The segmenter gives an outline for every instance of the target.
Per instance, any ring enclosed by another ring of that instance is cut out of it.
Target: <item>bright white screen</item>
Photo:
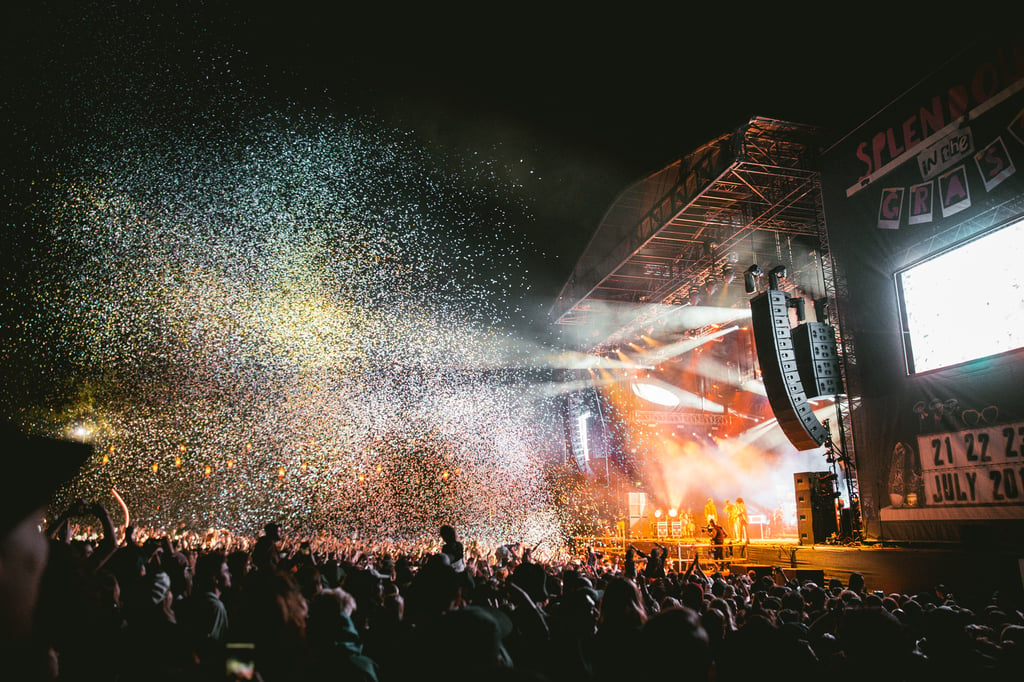
[[[1024,347],[1024,282],[1022,262],[1024,255],[1024,221],[1019,221],[896,274],[902,295],[908,369],[914,374],[957,364]]]

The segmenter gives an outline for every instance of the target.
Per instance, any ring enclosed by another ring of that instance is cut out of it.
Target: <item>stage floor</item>
[[[789,578],[821,580],[826,584],[834,577],[848,586],[850,574],[857,572],[863,574],[868,591],[881,590],[886,593],[915,594],[932,591],[940,584],[971,602],[986,602],[996,590],[1020,603],[1024,590],[1024,552],[1003,549],[969,548],[957,545],[933,547],[868,543],[800,545],[795,536],[752,541],[748,544],[724,545],[724,558],[717,567],[732,572],[753,570],[757,575],[770,574],[773,566],[780,566]],[[607,555],[620,555],[629,543],[647,554],[655,542],[667,547],[671,570],[683,570],[697,552],[705,572],[716,567],[710,559],[711,546],[707,541],[683,538],[632,538],[624,541],[619,537],[584,539]]]

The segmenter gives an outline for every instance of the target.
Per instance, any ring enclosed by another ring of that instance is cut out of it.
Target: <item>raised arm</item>
[[[514,606],[513,615],[514,620],[520,631],[531,641],[547,641],[550,635],[550,630],[542,610],[529,596],[524,589],[511,581],[506,581],[505,585],[507,589],[509,600]]]
[[[788,579],[783,569],[779,566],[775,566],[773,569],[773,577],[777,585],[785,585],[788,583]]]
[[[70,519],[75,516],[80,516],[85,513],[86,505],[84,501],[80,499],[76,499],[47,527],[46,536],[51,539],[56,539],[65,544],[69,544],[71,540],[70,525]]]
[[[706,590],[710,586],[711,582],[707,575],[703,571],[700,565],[698,557],[696,553],[695,554],[693,564],[692,563],[693,573],[701,579]]]
[[[89,558],[90,565],[94,571],[100,569],[113,555],[117,549],[116,531],[109,513],[101,503],[95,502],[88,506],[88,511],[98,518],[103,529],[103,538]]]

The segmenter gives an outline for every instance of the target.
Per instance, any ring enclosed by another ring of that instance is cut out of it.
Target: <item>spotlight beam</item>
[[[739,326],[735,325],[710,334],[669,344],[645,353],[643,357],[648,360],[646,364],[656,365],[689,352],[701,346],[710,341],[723,336],[739,329]]]

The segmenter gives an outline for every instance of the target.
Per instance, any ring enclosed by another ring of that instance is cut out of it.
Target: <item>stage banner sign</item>
[[[927,506],[941,506],[1007,504],[1020,504],[1024,496],[1024,422],[920,436],[918,440]]]
[[[727,425],[730,421],[730,415],[721,413],[644,410],[632,410],[631,415],[631,420],[637,423],[656,424],[714,426]]]
[[[1015,257],[1024,229],[1024,34],[996,32],[957,51],[956,56],[914,82],[822,154],[822,198],[836,283],[837,337],[842,340],[851,408],[845,427],[852,436],[865,535],[881,538],[884,515],[900,520],[883,528],[887,540],[919,539],[925,525],[929,539],[958,543],[971,534],[970,525],[984,525],[1007,537],[1024,532],[1024,404],[1019,387],[1024,383],[1024,338],[1019,321],[1021,278]]]

